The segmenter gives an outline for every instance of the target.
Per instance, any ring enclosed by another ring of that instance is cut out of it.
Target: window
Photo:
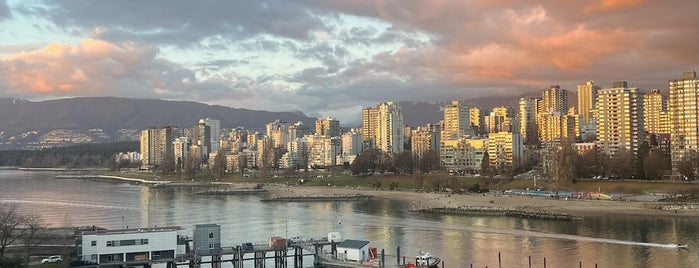
[[[97,242],[98,241],[91,241],[91,246],[96,246]]]
[[[210,239],[214,238],[214,233],[212,232],[209,233],[209,238],[212,238]]]
[[[209,249],[214,249],[214,244],[212,243],[209,244]]]

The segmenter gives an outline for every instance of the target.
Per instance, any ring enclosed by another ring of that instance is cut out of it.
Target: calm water
[[[543,267],[545,257],[547,267],[578,267],[581,261],[583,267],[646,267],[699,267],[699,218],[624,217],[589,217],[581,222],[559,222],[495,217],[433,216],[409,213],[410,205],[392,201],[374,200],[359,202],[312,203],[260,203],[261,196],[209,196],[192,194],[202,188],[151,188],[123,183],[52,179],[58,173],[0,170],[0,202],[17,204],[21,210],[41,215],[46,225],[55,226],[93,225],[110,228],[182,225],[191,232],[193,224],[214,223],[222,225],[222,245],[237,245],[244,242],[264,243],[272,236],[326,237],[328,232],[339,231],[345,239],[371,240],[370,246],[385,249],[387,254],[395,254],[396,247],[401,246],[402,255],[415,256],[422,247],[445,260],[445,267],[498,267],[498,253],[502,254],[502,267],[527,267],[530,255],[533,267]],[[662,245],[679,242],[689,244],[689,250],[670,249]],[[392,256],[387,264],[396,263]]]

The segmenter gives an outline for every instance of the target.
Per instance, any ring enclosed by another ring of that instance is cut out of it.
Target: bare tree
[[[692,180],[696,179],[699,173],[699,152],[691,150],[685,154],[677,164],[677,171],[687,179]]]
[[[425,152],[420,156],[419,156],[416,162],[417,162],[417,167],[420,171],[422,173],[428,173],[431,171],[440,169],[439,168],[439,156],[437,152],[433,150],[430,150]]]
[[[643,167],[646,179],[653,180],[658,180],[658,179],[662,180],[662,171],[670,169],[669,164],[669,160],[661,151],[655,150],[651,150],[649,155],[644,159]]]
[[[4,257],[4,253],[6,248],[24,235],[26,230],[22,227],[25,223],[25,217],[19,213],[16,205],[7,205],[0,202],[0,262]]]
[[[408,151],[403,151],[395,156],[394,159],[394,165],[395,167],[398,171],[399,172],[403,174],[412,174],[413,172],[413,156],[412,152]]]
[[[44,242],[46,238],[45,233],[46,230],[42,224],[42,220],[40,216],[36,214],[31,214],[24,217],[24,223],[23,225],[25,230],[24,235],[22,238],[25,251],[26,254],[25,259],[25,263],[29,263],[29,257],[32,249],[36,248],[39,245]]]
[[[226,156],[223,149],[220,149],[217,153],[214,159],[214,162],[212,168],[213,175],[214,175],[216,179],[221,179],[225,176],[226,164]]]
[[[555,169],[555,173],[556,181],[563,184],[568,184],[572,183],[575,178],[576,174],[576,167],[578,154],[572,146],[572,145],[564,141],[556,153]]]

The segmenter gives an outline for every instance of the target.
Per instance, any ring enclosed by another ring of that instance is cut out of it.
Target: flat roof
[[[120,234],[143,233],[166,232],[170,232],[174,231],[185,230],[179,226],[169,226],[167,227],[157,227],[137,228],[123,229],[105,230],[85,231],[81,234],[86,235],[105,235]]]

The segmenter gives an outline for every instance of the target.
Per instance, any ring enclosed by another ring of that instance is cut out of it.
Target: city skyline
[[[26,98],[32,100],[85,96],[108,96],[189,100],[232,107],[279,111],[299,110],[313,117],[331,116],[343,121],[360,118],[361,109],[383,101],[442,101],[490,96],[514,97],[523,93],[536,93],[552,84],[571,91],[589,79],[606,88],[612,81],[627,80],[645,92],[655,87],[667,92],[667,81],[683,71],[699,69],[698,38],[699,22],[694,15],[699,3],[688,1],[585,1],[561,4],[555,1],[529,4],[516,1],[344,1],[340,2],[290,1],[215,3],[169,2],[121,3],[123,2],[48,2],[0,1],[0,97]]]

